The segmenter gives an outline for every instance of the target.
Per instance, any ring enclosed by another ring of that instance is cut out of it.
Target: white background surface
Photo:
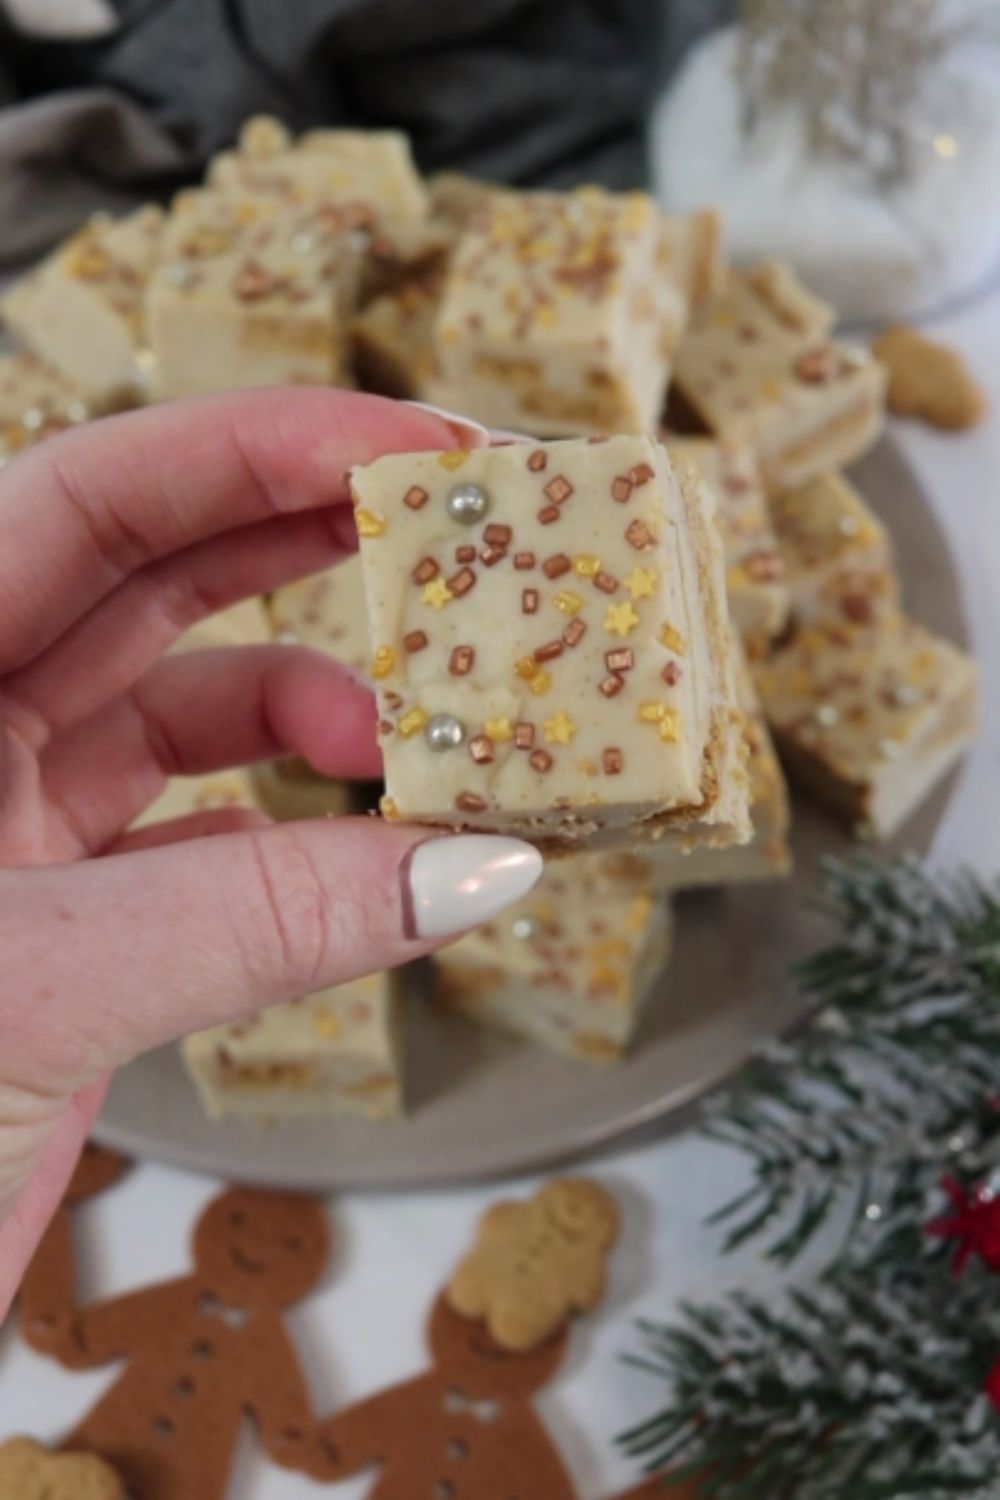
[[[602,1157],[589,1167],[617,1194],[623,1213],[622,1237],[613,1258],[610,1292],[600,1312],[577,1325],[562,1376],[540,1397],[540,1406],[576,1481],[580,1500],[598,1500],[634,1479],[636,1470],[614,1450],[614,1435],[656,1405],[662,1392],[652,1379],[622,1366],[619,1355],[636,1347],[635,1318],[668,1316],[679,1297],[704,1298],[735,1282],[758,1287],[773,1277],[756,1252],[722,1260],[703,1218],[746,1181],[742,1160],[685,1134]],[[495,1185],[480,1190],[373,1196],[352,1193],[330,1204],[335,1246],[328,1273],[318,1292],[289,1319],[310,1383],[317,1413],[322,1414],[423,1368],[422,1322],[437,1289],[466,1245],[480,1210],[508,1188]],[[959,561],[976,648],[984,667],[986,712],[983,736],[967,765],[939,837],[934,857],[945,863],[967,862],[989,873],[1000,867],[1000,801],[996,793],[1000,747],[1000,694],[995,689],[1000,611],[1000,300],[998,295],[933,330],[962,347],[989,393],[993,415],[970,434],[953,437],[898,424],[896,434],[925,487]],[[187,1237],[194,1218],[218,1184],[181,1172],[146,1164],[77,1216],[84,1301],[176,1276],[187,1267]],[[19,1431],[56,1441],[116,1377],[117,1369],[71,1374],[29,1352],[8,1328],[0,1337],[0,1438]],[[248,1431],[242,1441],[228,1500],[304,1500],[332,1490],[273,1467],[256,1452]],[[368,1493],[370,1481],[352,1481],[331,1491],[350,1500]],[[508,1189],[525,1193],[534,1180],[521,1180]],[[919,617],[920,599],[910,598],[909,607]]]

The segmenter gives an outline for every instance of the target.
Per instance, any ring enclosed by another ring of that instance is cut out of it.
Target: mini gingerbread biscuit
[[[0,1500],[121,1500],[123,1490],[119,1478],[111,1467],[98,1457],[82,1452],[54,1453],[28,1437],[13,1437],[0,1444]]]
[[[887,328],[872,342],[872,353],[888,372],[888,403],[890,410],[899,415],[915,417],[937,427],[955,430],[969,428],[978,422],[985,410],[985,398],[959,354],[945,345],[927,338],[910,328],[898,324]]]
[[[618,1233],[618,1213],[614,1201],[604,1189],[587,1179],[559,1179],[548,1183],[528,1201],[498,1203],[482,1217],[476,1246],[462,1260],[447,1287],[446,1298],[452,1309],[466,1317],[483,1319],[491,1335],[501,1347],[514,1351],[531,1350],[551,1336],[571,1314],[593,1307],[603,1294],[606,1257]]]

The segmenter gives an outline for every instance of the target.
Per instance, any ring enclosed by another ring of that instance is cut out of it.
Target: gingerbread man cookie
[[[104,1461],[89,1454],[70,1452],[55,1454],[28,1437],[15,1437],[0,1443],[0,1500],[122,1500],[123,1492],[118,1476]]]
[[[570,1314],[591,1308],[603,1294],[606,1256],[618,1233],[618,1214],[613,1200],[601,1187],[583,1178],[551,1181],[527,1202],[503,1202],[488,1210],[481,1221],[476,1245],[459,1265],[445,1292],[450,1305],[465,1317],[482,1317],[496,1343],[513,1352],[533,1348],[560,1326]]]
[[[895,414],[919,418],[932,425],[947,429],[963,429],[975,425],[985,411],[985,398],[957,352],[902,325],[887,327],[872,343],[872,353],[888,372],[888,406]]]

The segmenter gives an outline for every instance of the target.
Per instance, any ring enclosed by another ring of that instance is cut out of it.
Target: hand
[[[344,472],[385,452],[477,445],[486,434],[427,411],[345,392],[287,389],[180,403],[99,422],[33,448],[0,473],[0,1318],[68,1179],[111,1070],[143,1050],[195,1029],[237,1019],[264,1006],[408,960],[516,898],[537,876],[539,856],[520,842],[477,837],[430,839],[427,832],[363,818],[270,827],[261,815],[229,808],[129,835],[124,830],[172,774],[203,772],[289,752],[331,776],[373,776],[379,767],[370,694],[331,659],[304,649],[270,645],[159,657],[197,617],[332,563],[356,544]]]

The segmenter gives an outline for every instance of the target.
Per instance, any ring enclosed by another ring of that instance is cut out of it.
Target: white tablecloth
[[[597,1500],[634,1478],[635,1468],[615,1451],[614,1436],[662,1398],[655,1381],[622,1365],[618,1356],[637,1345],[632,1323],[638,1316],[667,1317],[679,1297],[704,1298],[734,1283],[759,1287],[773,1276],[756,1249],[724,1260],[703,1218],[746,1180],[743,1160],[684,1133],[602,1157],[592,1168],[616,1192],[623,1209],[623,1233],[613,1259],[610,1292],[600,1311],[577,1325],[565,1371],[538,1403],[576,1479],[580,1500]],[[388,1195],[347,1194],[330,1205],[336,1243],[328,1274],[319,1291],[288,1318],[321,1414],[423,1368],[423,1319],[443,1278],[465,1247],[479,1211],[507,1188],[494,1185],[480,1189]],[[1000,294],[942,324],[936,332],[961,347],[990,393],[993,415],[970,434],[952,437],[897,423],[896,436],[920,476],[958,559],[976,648],[984,667],[986,710],[984,733],[966,768],[938,839],[934,856],[945,863],[968,862],[987,872],[1000,868],[1000,810],[997,795],[1000,719],[997,634],[1000,610]],[[84,1300],[175,1277],[187,1267],[187,1239],[194,1217],[218,1186],[206,1179],[147,1163],[78,1215]],[[20,1430],[54,1441],[84,1412],[118,1372],[70,1373],[28,1351],[8,1328],[0,1337],[0,1438]],[[326,1488],[275,1468],[256,1452],[248,1431],[243,1439],[229,1494],[237,1500],[305,1500]],[[367,1494],[369,1484],[359,1480],[336,1488],[348,1500]],[[533,1185],[525,1179],[508,1189],[521,1194]],[[919,617],[920,599],[908,601]]]

